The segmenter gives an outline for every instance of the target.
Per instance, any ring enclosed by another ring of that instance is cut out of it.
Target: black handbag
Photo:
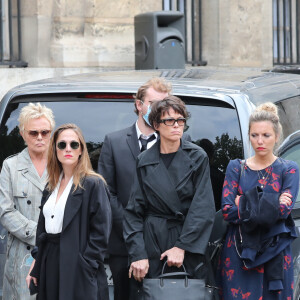
[[[180,272],[164,273],[166,261],[163,266],[161,275],[157,278],[144,278],[143,283],[143,300],[168,300],[166,299],[175,300],[212,300],[213,291],[211,287],[206,287],[204,279],[191,279],[184,266],[182,265],[184,272]]]

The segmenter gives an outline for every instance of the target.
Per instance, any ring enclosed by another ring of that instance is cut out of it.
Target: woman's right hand
[[[141,282],[144,278],[148,272],[149,267],[149,263],[148,259],[143,259],[131,263],[129,271],[129,277],[130,279],[133,274],[133,276],[137,281]]]
[[[31,276],[30,274],[35,264],[35,260],[34,259],[31,265],[27,276],[26,277],[26,281],[28,289],[31,281],[31,279],[34,283],[36,287],[37,285],[37,278]]]
[[[235,199],[235,202],[236,206],[239,206],[239,202],[241,195],[237,195]]]

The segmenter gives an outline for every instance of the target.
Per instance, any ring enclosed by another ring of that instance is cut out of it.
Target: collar
[[[160,160],[160,139],[157,140],[157,141],[151,148],[146,151],[141,153],[139,157],[138,167],[139,167],[152,164],[158,164]],[[181,140],[180,146],[177,152],[181,152],[185,150],[199,149],[199,147],[185,140]]]
[[[135,124],[137,135],[137,137],[138,141],[141,136],[143,137],[141,138],[147,139],[153,134],[154,134],[156,139],[157,139],[158,135],[156,132],[152,133],[151,134],[147,136],[142,133],[138,126],[138,121],[137,120]]]
[[[17,169],[20,170],[28,169],[32,163],[28,150],[28,147],[26,147],[23,151],[18,154],[18,160]]]

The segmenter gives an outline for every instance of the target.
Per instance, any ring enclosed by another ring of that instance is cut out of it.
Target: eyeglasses
[[[186,123],[186,119],[184,118],[180,118],[176,119],[172,118],[168,118],[166,119],[162,119],[157,123],[163,123],[167,126],[174,126],[174,125],[176,121],[179,126],[184,126]]]
[[[42,138],[48,138],[51,132],[51,130],[40,130],[42,131],[34,130],[29,130],[23,129],[28,132],[28,133],[32,138],[36,138],[40,135],[38,134],[41,134]]]
[[[78,143],[80,142],[75,141],[71,141],[69,144],[72,149],[74,150],[78,149],[80,144]],[[60,141],[62,142],[58,142],[57,145],[58,149],[63,150],[67,147],[67,143],[64,141]]]

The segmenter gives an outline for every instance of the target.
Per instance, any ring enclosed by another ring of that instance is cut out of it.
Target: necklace
[[[271,173],[272,169],[272,167],[266,167],[268,168],[264,169],[265,173],[263,174],[264,173],[260,170],[257,170],[258,178],[259,178],[258,182],[262,185],[259,186],[263,189],[266,186],[267,182],[268,179]]]

